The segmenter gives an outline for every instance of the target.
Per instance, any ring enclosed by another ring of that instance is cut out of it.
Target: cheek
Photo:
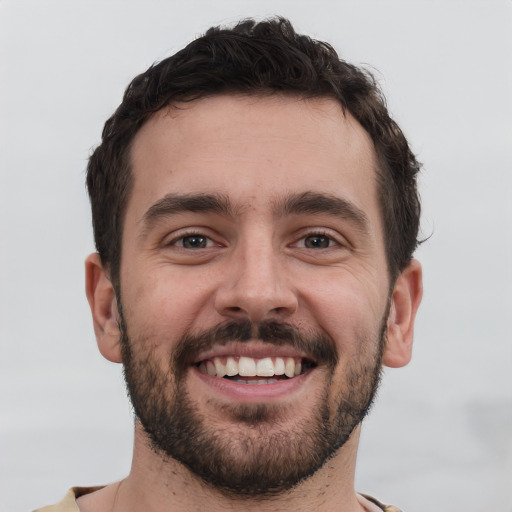
[[[122,288],[122,296],[124,316],[129,327],[130,337],[138,334],[148,339],[153,337],[155,344],[160,344],[160,340],[167,340],[171,337],[178,338],[193,327],[209,299],[210,295],[203,279],[198,276],[191,276],[179,269],[162,269],[158,272],[154,272],[138,275],[137,279],[127,280],[128,285]]]
[[[372,334],[380,323],[385,305],[384,301],[373,284],[369,282],[354,278],[349,272],[342,275],[334,275],[323,281],[321,286],[317,281],[315,290],[303,293],[305,300],[314,317],[314,321],[320,325],[337,343],[350,344],[354,338],[366,338]]]

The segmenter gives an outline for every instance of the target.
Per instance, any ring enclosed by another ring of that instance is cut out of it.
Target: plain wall
[[[0,1],[0,511],[21,511],[57,501],[71,485],[103,484],[120,478],[129,472],[133,422],[119,367],[103,360],[97,351],[84,290],[83,260],[94,249],[83,173],[92,147],[98,144],[103,123],[118,104],[125,86],[138,73],[177,50],[213,24],[228,23],[242,17],[281,14],[290,18],[299,31],[332,42],[344,59],[373,68],[387,96],[389,106],[424,165],[420,183],[424,206],[423,235],[430,238],[416,254],[424,265],[425,295],[417,322],[414,359],[405,370],[387,370],[378,402],[363,428],[356,488],[412,512],[510,512],[512,508],[512,345],[510,322],[512,306],[512,37],[512,2],[507,0],[467,1],[301,1],[269,0],[247,1],[44,1]]]

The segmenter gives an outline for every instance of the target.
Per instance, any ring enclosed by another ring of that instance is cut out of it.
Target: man
[[[136,418],[133,462],[130,474],[120,482],[97,488],[73,488],[61,503],[41,511],[143,511],[291,510],[354,511],[397,510],[354,492],[354,474],[360,426],[371,405],[383,366],[401,367],[410,361],[414,319],[422,294],[420,264],[411,257],[417,244],[420,207],[415,178],[419,167],[399,127],[390,119],[380,92],[369,75],[340,59],[330,45],[296,34],[287,20],[276,19],[265,22],[244,21],[232,29],[213,28],[181,51],[133,79],[119,108],[105,125],[102,142],[90,158],[87,178],[97,250],[86,262],[86,286],[99,348],[106,359],[122,363]]]

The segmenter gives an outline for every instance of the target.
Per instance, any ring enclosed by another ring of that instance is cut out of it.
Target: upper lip
[[[251,340],[246,342],[230,342],[222,345],[216,344],[209,350],[201,352],[193,359],[192,364],[197,364],[203,361],[219,357],[249,357],[257,359],[261,359],[267,357],[291,357],[312,360],[311,356],[292,347],[287,345],[281,346],[277,346],[271,343],[267,343],[262,341]]]

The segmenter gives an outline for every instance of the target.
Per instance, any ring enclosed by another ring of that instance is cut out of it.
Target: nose
[[[222,283],[218,288],[215,297],[215,308],[220,315],[233,319],[245,319],[255,323],[267,320],[274,320],[288,318],[297,310],[298,304],[297,294],[289,280],[289,272],[283,257],[270,243],[264,244],[249,244],[234,253],[230,259]]]

